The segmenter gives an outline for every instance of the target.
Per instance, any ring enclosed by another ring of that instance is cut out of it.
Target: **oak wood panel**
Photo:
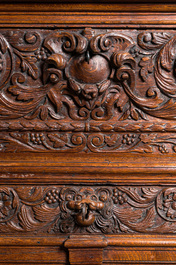
[[[155,264],[176,264],[175,250],[176,190],[175,186],[176,166],[176,110],[175,95],[176,91],[175,78],[175,18],[176,6],[174,2],[155,1],[154,3],[114,1],[77,3],[76,1],[51,3],[27,1],[28,3],[14,4],[0,3],[0,75],[1,79],[0,106],[0,263],[5,264]]]
[[[175,249],[173,248],[170,249],[168,248],[163,249],[159,248],[149,248],[145,249],[141,248],[134,248],[136,249],[131,248],[125,249],[116,248],[110,249],[111,248],[104,250],[104,264],[111,264],[111,260],[113,265],[114,264],[163,264],[175,264],[176,262]],[[115,259],[116,263],[113,263]]]
[[[11,262],[19,264],[22,263],[33,264],[37,264],[37,263],[41,264],[46,263],[51,264],[55,262],[55,264],[66,264],[67,259],[65,251],[61,250],[56,246],[57,247],[38,247],[34,246],[34,247],[6,247],[1,247],[0,250],[0,258],[2,265],[3,263],[7,264]]]

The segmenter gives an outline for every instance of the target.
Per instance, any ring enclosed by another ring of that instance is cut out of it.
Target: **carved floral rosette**
[[[157,152],[162,153],[175,152],[176,110],[176,89],[175,52],[176,36],[174,30],[158,30],[152,31],[132,30],[96,29],[87,28],[83,29],[54,30],[38,29],[34,30],[28,29],[1,29],[0,35],[0,151],[35,151],[100,152]],[[168,136],[172,132],[172,137]]]

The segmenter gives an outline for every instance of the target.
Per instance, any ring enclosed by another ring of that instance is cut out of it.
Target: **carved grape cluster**
[[[127,202],[128,198],[127,200],[127,195],[124,193],[120,191],[117,191],[119,190],[115,188],[114,190],[113,188],[113,197],[112,198],[114,203],[117,204],[118,204],[118,203],[122,205],[122,204]]]
[[[41,60],[46,60],[49,55],[47,51],[42,47],[41,50],[37,50],[35,53],[35,56],[39,62]]]
[[[122,143],[125,144],[130,145],[134,143],[135,141],[136,135],[134,134],[127,134],[123,135],[123,138]]]
[[[169,152],[165,145],[163,144],[164,145],[160,145],[158,148],[161,153],[168,153]]]
[[[52,189],[51,191],[47,192],[45,199],[45,201],[49,204],[56,203],[58,201],[59,197],[59,190],[57,189]]]
[[[41,145],[45,139],[45,137],[43,133],[31,133],[31,142],[36,145]]]

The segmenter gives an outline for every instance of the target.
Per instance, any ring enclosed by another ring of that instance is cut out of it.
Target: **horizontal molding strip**
[[[63,154],[55,153],[47,153],[46,158],[43,153],[32,153],[25,152],[20,154],[17,157],[15,153],[0,153],[0,173],[17,173],[21,172],[26,173],[36,173],[34,172],[43,173],[60,173],[65,175],[78,173],[79,174],[110,174],[132,174],[141,173],[156,174],[158,173],[162,175],[171,173],[174,174],[176,173],[176,154],[171,155],[167,154],[159,155],[148,155],[128,154],[124,153],[120,155],[121,154],[107,153],[106,155],[102,153],[96,154],[78,154],[74,153],[74,157],[71,153],[63,156]]]
[[[71,12],[85,11],[98,12],[102,11],[107,12],[107,11],[112,12],[123,12],[125,9],[125,12],[129,11],[130,12],[164,12],[176,12],[176,7],[175,3],[166,4],[158,3],[153,3],[153,2],[149,4],[141,3],[142,4],[138,3],[133,4],[133,3],[124,4],[124,0],[123,3],[113,3],[109,4],[103,3],[69,3],[56,3],[36,3],[30,4],[32,3],[19,4],[10,4],[4,3],[3,5],[1,0],[0,7],[0,11],[3,12],[26,12],[24,11],[31,12],[48,12],[48,10],[51,12],[64,12],[68,10]],[[151,7],[152,5],[152,9],[151,11]]]
[[[175,236],[173,235],[156,235],[158,236],[152,235],[122,235],[118,236],[118,235],[113,236],[109,235],[104,236],[108,243],[108,246],[131,247],[176,247],[176,243]],[[63,244],[68,238],[68,236],[63,236],[55,237],[57,236],[43,237],[27,237],[25,234],[25,237],[21,236],[15,237],[12,236],[0,237],[0,246],[54,246],[58,246],[63,245]],[[98,236],[90,236],[90,240],[92,240]],[[85,237],[84,235],[80,235],[79,238]]]
[[[176,24],[176,16],[175,12],[166,12],[162,13],[158,12],[148,13],[146,18],[146,12],[133,12],[135,13],[127,12],[74,12],[74,17],[72,12],[41,12],[36,15],[36,12],[4,12],[0,11],[0,27],[8,26],[19,27],[23,24],[23,27],[29,25],[35,28],[39,26],[55,27],[59,26],[60,27],[67,25],[74,27],[82,25],[82,26],[91,25],[100,25],[102,28],[102,23],[104,28],[107,26],[119,27],[128,26],[128,28],[140,28],[145,26],[150,27],[158,26],[162,28]]]

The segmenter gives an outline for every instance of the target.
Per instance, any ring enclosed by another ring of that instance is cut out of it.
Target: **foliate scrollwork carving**
[[[120,133],[92,133],[75,132],[71,133],[65,132],[60,133],[56,132],[12,132],[6,133],[6,135],[3,131],[0,135],[0,148],[1,152],[9,152],[14,151],[18,152],[25,151],[40,151],[44,152],[48,151],[57,152],[91,152],[95,153],[102,152],[117,152],[146,153],[160,153],[158,154],[176,153],[176,138],[175,134],[167,133],[138,133],[134,132]],[[152,127],[158,129],[158,130],[163,128],[159,126]],[[106,129],[110,129],[111,125],[106,127],[100,127]]]
[[[98,30],[87,29],[77,32],[71,31],[55,31],[47,34],[40,31],[6,31],[5,36],[1,35],[1,48],[3,57],[9,54],[9,58],[3,59],[4,62],[3,71],[10,71],[4,75],[7,81],[3,80],[3,75],[1,72],[2,83],[9,81],[7,86],[1,92],[1,102],[3,109],[0,113],[0,119],[24,117],[26,119],[32,119],[37,118],[43,120],[54,119],[58,120],[66,118],[73,120],[109,120],[114,118],[117,120],[122,120],[130,118],[134,120],[145,119],[143,112],[152,114],[156,108],[158,113],[158,105],[162,103],[164,99],[158,95],[156,89],[150,89],[146,87],[146,96],[139,95],[136,77],[138,61],[133,56],[132,52],[134,45],[139,45],[141,55],[146,53],[141,50],[152,50],[152,46],[156,53],[160,47],[159,58],[164,56],[171,57],[168,52],[174,45],[173,37],[168,34],[142,33],[138,34],[138,43],[135,43],[134,38],[131,34],[123,34],[119,31],[105,32],[100,34]],[[139,71],[145,83],[147,81],[146,72],[152,73],[150,66],[154,63],[148,52],[148,57],[142,57],[139,65],[143,68]],[[157,70],[157,62],[155,74],[157,84],[159,84]],[[153,43],[147,45],[147,41]]]
[[[175,130],[176,109],[175,96],[175,80],[176,76],[175,65],[175,38],[174,30],[153,31],[131,30],[104,30],[87,28],[83,29],[54,30],[38,29],[34,30],[28,29],[1,29],[0,38],[0,130],[16,131],[16,136],[7,132],[3,136],[7,144],[11,141],[11,146],[18,143],[23,142],[23,150],[27,146],[34,151],[35,133],[44,133],[40,140],[46,150],[53,150],[64,146],[65,150],[75,147],[71,132],[75,135],[74,132],[80,133],[78,139],[82,139],[79,144],[81,151],[88,147],[92,152],[99,144],[104,147],[98,149],[105,150],[106,143],[105,132],[131,132],[131,127],[133,132],[151,132],[160,127],[162,132],[170,132]],[[89,132],[94,134],[99,133],[97,143],[92,145],[87,134]],[[58,144],[58,131],[68,132],[63,143]],[[21,134],[22,140],[17,142],[18,134],[22,130],[29,132],[25,134]],[[121,145],[115,145],[114,150],[121,151]],[[140,137],[137,145],[141,145]],[[148,147],[148,151],[156,149]],[[52,133],[46,135],[46,130]],[[57,131],[55,136],[51,131]],[[167,134],[164,139],[168,141]],[[29,135],[34,132],[34,136]],[[41,145],[39,149],[44,149]],[[159,134],[156,139],[160,138]]]
[[[101,233],[110,234],[133,233],[175,233],[176,225],[176,190],[174,186],[160,187],[162,186],[148,186],[143,186],[86,186],[82,187],[74,186],[25,186],[1,187],[0,192],[0,229],[1,233],[5,233],[12,234],[17,232],[22,233],[49,234],[70,233]]]

